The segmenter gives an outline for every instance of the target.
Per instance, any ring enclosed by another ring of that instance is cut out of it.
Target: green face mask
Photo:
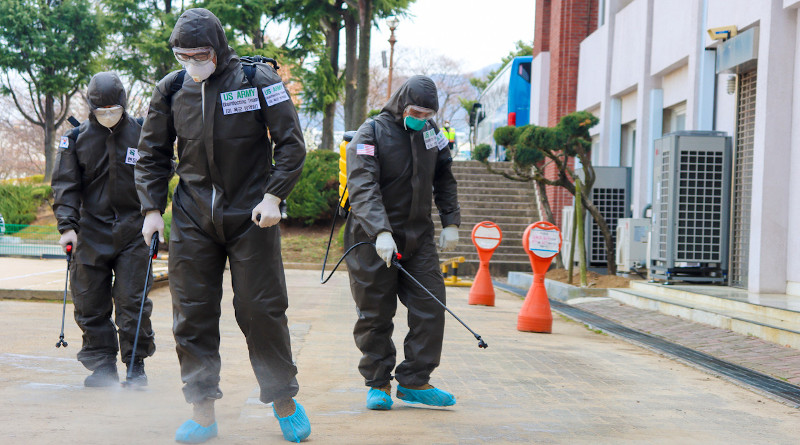
[[[419,131],[425,126],[426,120],[415,118],[411,116],[406,116],[404,119],[404,124],[406,129],[409,129],[415,131]]]

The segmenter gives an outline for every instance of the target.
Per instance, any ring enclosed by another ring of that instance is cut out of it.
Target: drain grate
[[[712,356],[660,338],[634,330],[592,313],[558,301],[550,300],[552,309],[592,327],[636,342],[658,350],[732,379],[795,404],[795,408],[800,408],[800,387],[747,368],[722,360]],[[500,283],[494,282],[495,286],[524,297],[526,291]]]

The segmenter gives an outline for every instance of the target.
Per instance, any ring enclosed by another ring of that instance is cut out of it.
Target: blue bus
[[[496,128],[509,125],[520,126],[529,124],[530,120],[531,72],[532,56],[522,56],[514,59],[502,69],[482,93],[474,109],[474,140],[475,146],[485,143],[493,147],[493,152],[489,161],[504,160],[504,149],[496,145],[493,138],[493,133]]]

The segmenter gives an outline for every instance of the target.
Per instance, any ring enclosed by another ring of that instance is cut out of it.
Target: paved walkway
[[[656,311],[645,310],[626,305],[610,298],[601,298],[588,300],[574,305],[578,307],[642,332],[648,333],[716,357],[784,380],[800,386],[800,350],[783,346],[751,336],[742,335],[729,330],[693,322]]]
[[[480,350],[471,335],[452,319],[448,319],[441,367],[435,373],[432,383],[454,392],[459,404],[449,409],[429,409],[397,402],[391,412],[375,412],[364,409],[365,388],[357,371],[358,354],[350,334],[356,316],[344,273],[336,275],[327,286],[319,286],[317,271],[288,270],[287,276],[290,293],[290,326],[301,386],[300,401],[307,407],[313,425],[309,443],[373,444],[440,443],[599,443],[796,444],[800,421],[800,411],[617,339],[591,332],[581,325],[555,316],[553,335],[521,333],[514,330],[521,299],[499,290],[496,308],[467,306],[467,288],[448,289],[450,307],[488,341],[490,349]],[[191,413],[183,398],[171,330],[172,320],[168,288],[154,290],[154,321],[158,352],[146,362],[151,384],[145,391],[83,388],[82,381],[87,373],[74,358],[80,343],[79,329],[68,319],[66,334],[69,348],[55,349],[62,306],[52,302],[0,301],[0,420],[0,444],[105,443],[171,443],[175,428]],[[211,444],[281,443],[279,428],[269,409],[257,402],[257,386],[250,367],[244,340],[234,320],[228,279],[223,300],[221,352],[223,363],[221,387],[225,395],[217,404],[220,437]],[[396,342],[402,345],[404,310],[398,310]]]

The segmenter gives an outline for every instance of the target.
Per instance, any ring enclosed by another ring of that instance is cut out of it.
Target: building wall
[[[633,212],[636,217],[651,200],[653,141],[662,135],[664,109],[685,104],[685,130],[720,130],[733,136],[736,128],[736,96],[727,93],[728,74],[715,74],[714,49],[718,43],[708,36],[706,29],[734,24],[741,30],[759,26],[758,70],[749,267],[749,290],[757,292],[800,292],[800,258],[790,246],[800,246],[800,87],[800,55],[799,0],[607,0],[605,24],[580,43],[576,108],[590,110],[600,115],[601,123],[593,132],[599,165],[618,165],[623,141],[627,142],[635,128],[636,140],[633,161]]]

